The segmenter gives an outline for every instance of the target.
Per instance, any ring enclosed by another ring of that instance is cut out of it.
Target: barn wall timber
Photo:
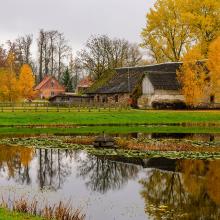
[[[145,95],[149,95],[154,94],[154,89],[152,84],[148,78],[148,77],[145,76],[142,82],[142,93]]]

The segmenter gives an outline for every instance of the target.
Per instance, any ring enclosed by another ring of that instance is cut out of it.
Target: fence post
[[[57,104],[57,112],[59,112],[59,104]]]
[[[22,101],[21,106],[21,111],[22,109],[24,113],[25,112],[24,107],[24,103]]]

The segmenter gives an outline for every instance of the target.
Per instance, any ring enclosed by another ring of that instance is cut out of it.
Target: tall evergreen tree
[[[69,92],[73,91],[73,89],[71,77],[69,71],[68,67],[65,72],[63,74],[62,82],[65,87],[66,87],[66,91]]]

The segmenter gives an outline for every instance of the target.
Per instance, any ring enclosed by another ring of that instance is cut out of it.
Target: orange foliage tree
[[[207,61],[208,68],[210,72],[210,79],[211,91],[212,95],[217,96],[215,95],[220,94],[220,36],[210,44],[208,55],[208,63]]]
[[[204,58],[199,47],[195,47],[184,56],[183,60],[183,64],[177,74],[178,78],[181,83],[182,87],[182,92],[185,98],[186,105],[193,106],[193,107],[198,106],[204,97],[204,94],[206,86],[207,71],[205,65],[198,62],[198,60],[202,60]]]
[[[23,64],[20,71],[19,80],[19,84],[21,95],[23,98],[27,99],[31,99],[33,98],[35,93],[34,90],[35,82],[35,78],[31,68],[28,64]]]
[[[15,102],[19,100],[20,100],[21,96],[20,95],[20,89],[18,83],[18,79],[17,81],[16,74],[12,71],[9,69],[11,68],[1,68],[0,71],[0,99],[3,101]]]

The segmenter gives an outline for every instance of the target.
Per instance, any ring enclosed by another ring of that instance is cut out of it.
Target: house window
[[[210,103],[213,104],[215,103],[215,97],[216,96],[212,95],[210,97]]]
[[[51,87],[54,88],[54,81],[51,81]]]
[[[115,98],[115,102],[118,103],[119,99],[118,95],[116,95]]]
[[[100,102],[100,96],[97,96],[97,102]]]
[[[52,90],[51,95],[52,96],[54,96],[54,92]]]

